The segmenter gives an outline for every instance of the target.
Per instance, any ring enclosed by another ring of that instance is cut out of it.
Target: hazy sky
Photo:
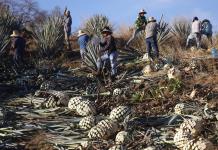
[[[218,9],[217,11],[218,4],[218,0],[158,0],[37,0],[41,8],[46,10],[50,10],[57,6],[63,9],[67,6],[71,12],[73,20],[73,30],[77,29],[85,19],[95,14],[103,14],[109,17],[111,21],[117,28],[121,25],[125,24],[129,25],[133,24],[134,21],[137,16],[137,12],[143,7],[147,12],[147,16],[154,16],[158,21],[163,13],[164,19],[168,21],[172,21],[176,17],[184,17],[191,18],[197,15],[201,20],[206,18],[210,19],[213,25],[215,30],[218,31]]]

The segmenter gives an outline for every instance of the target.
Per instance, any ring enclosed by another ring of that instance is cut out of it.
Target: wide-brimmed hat
[[[146,14],[148,13],[143,9],[142,8],[139,12],[139,14],[143,14],[141,13]]]
[[[9,36],[14,37],[20,36],[19,35],[19,34],[18,30],[13,30],[13,33]]]
[[[78,37],[79,37],[86,34],[84,31],[80,30],[78,32]]]
[[[107,33],[105,32],[112,34],[112,32],[110,28],[104,28],[101,33]]]
[[[148,20],[148,22],[155,22],[157,20],[153,17],[149,17]]]

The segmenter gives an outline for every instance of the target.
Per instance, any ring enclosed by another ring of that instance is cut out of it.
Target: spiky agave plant
[[[98,53],[100,50],[100,45],[94,42],[94,40],[90,41],[89,42],[87,45],[87,53],[85,53],[85,57],[83,61],[84,63],[88,68],[89,69],[94,72],[97,71],[97,65]]]
[[[98,15],[95,15],[90,18],[86,21],[84,25],[84,29],[89,35],[94,36],[92,35],[97,35],[99,38],[101,35],[101,30],[106,26],[110,27],[111,29],[112,27],[112,26],[109,21],[109,20],[106,16],[97,14]]]
[[[10,35],[14,29],[20,29],[22,21],[20,18],[14,16],[12,12],[8,8],[4,6],[0,6],[0,12],[1,10],[0,17],[0,54],[3,54],[5,49],[9,43],[10,41]]]
[[[40,49],[42,56],[51,56],[57,52],[61,47],[62,49],[63,44],[62,44],[64,39],[63,32],[63,21],[61,16],[59,15],[51,15],[42,23],[36,26],[33,32],[33,37],[35,40],[37,44],[37,45]]]
[[[164,21],[165,20],[160,20],[159,24],[158,22],[159,26],[158,34],[157,36],[158,44],[161,46],[168,43],[169,41],[172,37],[170,34],[171,28],[170,30],[169,24]]]
[[[188,20],[184,19],[181,19],[177,20],[173,23],[171,32],[174,37],[176,42],[178,43],[180,47],[184,47],[186,42],[186,40],[188,37],[191,31],[191,26]]]

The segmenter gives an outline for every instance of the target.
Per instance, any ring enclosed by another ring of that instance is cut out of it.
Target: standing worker
[[[113,36],[112,37],[112,32],[110,28],[109,27],[105,27],[102,32],[103,36],[103,41],[101,42],[100,43],[101,48],[98,55],[97,66],[98,70],[97,75],[100,75],[102,66],[102,63],[108,60],[110,60],[111,72],[111,77],[112,81],[114,80],[117,74],[117,60],[118,54],[117,52],[115,40]]]
[[[71,30],[72,20],[70,13],[70,11],[65,8],[64,15],[64,28],[65,40],[67,44],[67,49],[70,50],[71,50],[71,44],[69,38],[71,34]]]
[[[158,24],[157,24],[155,19],[153,18],[155,17],[149,17],[148,21],[148,25],[147,23],[145,30],[146,36],[146,47],[148,54],[149,58],[153,61],[157,59],[158,61],[159,57],[159,52],[157,40],[158,28]],[[153,48],[153,53],[152,51]]]
[[[16,69],[20,69],[18,68],[22,67],[23,64],[24,66],[24,56],[26,44],[26,42],[24,38],[20,36],[20,33],[16,30],[14,30],[12,36],[11,34],[12,39],[11,46],[13,50],[13,61]],[[15,70],[17,71],[19,70]]]
[[[80,51],[82,62],[84,59],[85,53],[87,52],[87,48],[86,47],[89,40],[89,36],[84,32],[81,30],[79,30],[78,35],[78,43],[80,47]]]
[[[190,47],[189,46],[190,41],[194,39],[195,39],[197,46],[198,50],[201,46],[201,23],[198,18],[199,17],[194,17],[192,23],[192,27],[191,31],[192,30],[190,35],[188,37],[186,44],[186,48]]]
[[[135,28],[133,32],[132,36],[129,40],[126,45],[126,47],[129,47],[130,42],[133,40],[134,40],[138,33],[144,30],[145,30],[145,29],[147,22],[145,15],[146,13],[144,9],[140,10],[140,11],[138,15],[137,20],[135,22]]]
[[[201,31],[202,35],[206,35],[208,39],[209,40],[211,45],[213,44],[212,39],[212,33],[213,35],[212,29],[212,25],[210,21],[211,20],[205,19],[202,21],[202,27]]]

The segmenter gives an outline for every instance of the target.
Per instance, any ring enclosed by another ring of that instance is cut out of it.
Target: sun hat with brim
[[[109,29],[103,29],[101,33],[111,33],[112,35],[112,31]]]
[[[18,37],[19,36],[19,32],[16,30],[14,30],[12,34],[9,36],[14,37]]]
[[[79,37],[86,34],[87,33],[85,33],[81,30],[79,30],[78,33],[78,37]]]
[[[147,11],[146,13],[144,9],[141,9],[139,12],[139,14],[147,14]]]
[[[148,22],[155,22],[157,20],[153,17],[149,17],[148,20]]]

